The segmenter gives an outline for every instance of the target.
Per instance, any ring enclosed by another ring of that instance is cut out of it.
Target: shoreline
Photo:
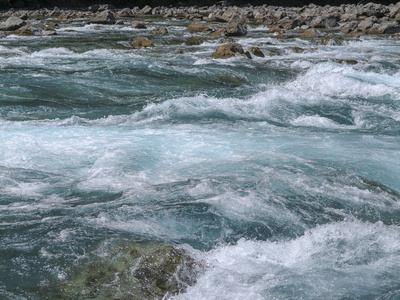
[[[122,24],[127,20],[133,20],[148,19],[154,17],[173,18],[194,22],[220,25],[234,23],[244,25],[263,25],[269,27],[271,31],[283,35],[286,30],[329,30],[338,31],[349,37],[357,37],[361,34],[385,34],[396,35],[400,34],[400,2],[388,6],[374,3],[362,4],[351,4],[336,6],[320,6],[313,4],[301,7],[264,6],[248,6],[244,7],[234,6],[222,6],[218,5],[199,7],[195,6],[185,7],[149,7],[151,6],[117,9],[113,8],[109,5],[96,5],[80,9],[60,9],[56,7],[51,10],[45,8],[36,10],[12,9],[0,13],[0,18],[4,21],[0,25],[0,31],[13,32],[28,24],[33,24],[41,19],[54,18],[56,22],[71,22],[75,19],[88,19],[91,24]]]

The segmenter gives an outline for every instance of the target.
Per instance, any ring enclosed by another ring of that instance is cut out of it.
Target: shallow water
[[[258,44],[266,58],[216,60],[209,57],[219,44],[218,38],[199,46],[186,46],[183,41],[190,36],[183,21],[155,20],[149,30],[161,24],[168,25],[168,36],[148,36],[157,47],[150,49],[127,49],[119,44],[148,32],[125,26],[88,26],[82,21],[60,26],[57,36],[44,38],[8,36],[0,42],[0,299],[52,299],[55,282],[66,280],[74,267],[101,243],[112,243],[117,240],[154,240],[184,248],[197,260],[209,266],[194,285],[175,299],[397,299],[400,295],[400,226],[400,150],[400,93],[399,40],[386,37],[368,37],[347,41],[342,45],[316,45],[314,41],[297,38],[282,41],[266,33],[266,27],[251,28],[247,37],[236,39],[246,48]],[[350,59],[358,62],[355,66],[339,62]],[[187,51],[182,55],[173,54],[179,47]],[[296,53],[294,47],[304,48],[304,53]]]

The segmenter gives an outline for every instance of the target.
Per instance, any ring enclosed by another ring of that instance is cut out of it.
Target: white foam
[[[276,242],[240,240],[237,245],[219,247],[212,251],[194,254],[199,260],[203,260],[209,267],[194,286],[188,289],[187,293],[174,297],[174,299],[294,299],[300,297],[306,299],[326,299],[335,294],[338,298],[347,296],[362,298],[391,283],[385,280],[385,274],[396,279],[399,274],[400,263],[398,250],[400,246],[400,229],[396,226],[386,226],[380,222],[373,224],[356,221],[346,221],[339,223],[334,223],[317,227],[308,231],[304,235],[293,240]]]

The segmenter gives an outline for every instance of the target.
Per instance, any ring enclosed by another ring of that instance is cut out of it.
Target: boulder
[[[187,30],[193,32],[197,32],[212,31],[212,29],[204,24],[200,22],[194,22],[196,23],[191,23],[187,28]]]
[[[320,31],[316,30],[318,29],[311,28],[306,30],[301,34],[301,37],[306,38],[312,38],[324,36],[323,35]]]
[[[147,5],[139,12],[144,15],[151,14],[152,12],[152,8],[148,5]]]
[[[14,16],[10,16],[4,23],[0,24],[0,31],[13,31],[18,29],[28,24],[23,20],[19,18]]]
[[[222,30],[218,30],[211,32],[207,35],[210,37],[222,37],[223,33],[222,34]]]
[[[224,32],[225,36],[243,36],[247,35],[247,31],[242,24],[238,23],[230,23],[229,25],[225,27]]]
[[[137,48],[141,48],[154,47],[154,44],[151,42],[145,37],[137,37],[129,44],[133,47]]]
[[[248,49],[248,53],[249,52],[254,55],[260,57],[265,57],[264,53],[261,51],[259,47],[252,47]]]
[[[185,44],[188,45],[199,45],[205,42],[206,42],[206,40],[202,38],[197,36],[192,36],[194,37],[190,37],[186,39]]]
[[[347,34],[348,34],[353,31],[357,29],[358,27],[358,23],[357,21],[354,21],[346,23],[342,26],[341,25],[340,32]]]
[[[185,250],[179,249],[172,246],[158,243],[120,243],[109,250],[107,254],[100,255],[85,266],[75,269],[67,279],[58,284],[62,299],[157,299],[161,300],[166,295],[173,296],[185,291],[188,287],[194,285],[198,274],[203,271],[204,267],[194,261]]]
[[[130,24],[132,24],[133,28],[140,29],[147,29],[146,23],[142,21],[134,21]]]
[[[109,10],[106,10],[102,12],[94,18],[88,21],[88,24],[115,24],[115,17],[113,13]]]
[[[161,26],[159,27],[158,27],[154,29],[149,31],[149,34],[157,34],[164,35],[168,34],[168,31],[166,27],[165,26]]]
[[[229,43],[231,44],[226,44],[219,46],[215,52],[211,55],[211,57],[216,58],[228,58],[238,56],[242,56],[246,55],[248,57],[245,53],[241,45],[237,43]]]
[[[22,36],[42,36],[42,33],[45,28],[42,24],[28,24],[14,31],[14,34]]]
[[[374,17],[370,17],[362,21],[358,24],[358,30],[359,30],[364,33],[369,29],[373,27],[374,23]]]
[[[122,9],[116,13],[116,16],[119,17],[134,17],[135,15],[135,14],[131,9],[127,8],[124,8]]]

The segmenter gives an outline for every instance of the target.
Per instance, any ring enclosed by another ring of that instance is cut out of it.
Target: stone
[[[148,5],[146,5],[141,11],[140,13],[144,15],[151,14],[152,12],[152,8]]]
[[[354,30],[356,30],[358,27],[358,23],[357,21],[354,21],[346,23],[342,26],[341,27],[339,31],[343,33],[348,34]]]
[[[18,29],[14,32],[14,34],[22,36],[42,36],[42,32],[45,27],[41,24],[28,24]]]
[[[133,47],[137,48],[141,48],[154,47],[154,44],[151,42],[145,37],[137,37],[129,44]]]
[[[204,24],[200,22],[194,22],[196,23],[191,23],[187,28],[187,30],[193,32],[197,32],[212,31],[212,29]]]
[[[237,43],[229,43],[231,44],[226,44],[219,46],[215,52],[210,56],[213,58],[228,58],[237,56],[241,56],[245,55],[245,53],[241,45]]]
[[[102,12],[94,18],[88,21],[88,24],[115,24],[115,17],[113,13],[109,10],[106,10]]]
[[[158,27],[154,29],[149,31],[149,34],[157,34],[164,35],[168,34],[168,31],[166,27],[165,26],[161,26],[159,27]]]
[[[0,24],[0,31],[13,31],[18,29],[28,24],[23,20],[19,18],[14,16],[10,16],[4,23]]]
[[[130,24],[132,24],[133,28],[140,29],[147,29],[146,23],[142,21],[134,21]]]
[[[202,38],[197,36],[192,36],[194,37],[190,37],[186,39],[185,44],[188,45],[199,45],[205,42],[206,42],[206,40]]]
[[[248,49],[248,53],[249,52],[254,55],[258,57],[265,57],[264,53],[261,51],[259,47],[252,47]]]
[[[223,33],[222,34],[222,30],[218,30],[211,32],[207,35],[210,37],[222,37]]]
[[[57,34],[56,30],[52,29],[52,30],[47,29],[42,31],[42,36],[52,36],[57,35]]]
[[[362,21],[358,24],[358,30],[359,30],[364,33],[369,29],[373,27],[374,25],[374,21],[373,16]]]
[[[306,38],[311,38],[320,37],[324,35],[319,31],[313,28],[312,28],[305,30],[301,35],[301,37]]]
[[[194,261],[185,250],[179,249],[172,246],[158,243],[129,243],[125,242],[116,245],[104,255],[99,255],[94,259],[80,268],[76,267],[67,279],[58,284],[62,299],[161,299],[166,295],[173,296],[185,291],[189,286],[193,286],[199,273],[203,272],[204,268],[201,264]]]
[[[118,12],[116,14],[117,17],[127,18],[128,17],[134,17],[135,15],[135,14],[131,9],[127,8],[124,8],[122,9]]]
[[[226,26],[224,30],[224,34],[227,36],[243,36],[247,35],[247,31],[242,24],[238,23],[231,23]]]

